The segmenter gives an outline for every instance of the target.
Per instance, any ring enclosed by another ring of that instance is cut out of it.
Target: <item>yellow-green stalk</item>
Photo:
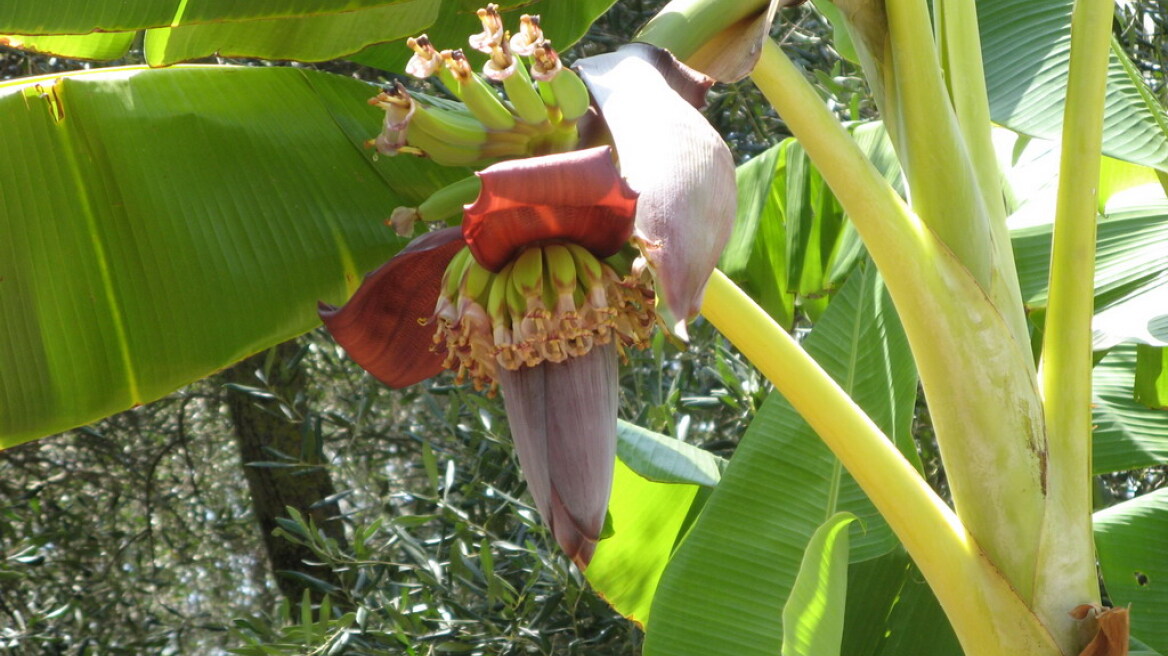
[[[985,555],[957,517],[933,491],[892,443],[857,405],[773,319],[720,271],[715,270],[706,289],[702,312],[781,392],[849,470],[899,537],[930,584],[953,625],[967,656],[999,656],[1004,653],[1050,656],[1060,653],[1047,631]]]
[[[882,107],[886,122],[895,123],[894,142],[908,181],[914,210],[958,257],[983,287],[989,289],[994,262],[987,212],[944,82],[933,37],[929,10],[924,0],[887,0],[885,4],[889,28],[888,42],[891,65],[885,61],[886,86],[895,86],[897,105],[894,112]]]
[[[1066,611],[1081,603],[1099,603],[1099,593],[1095,576],[1091,507],[1091,395],[1093,290],[1096,235],[1096,194],[1100,168],[1103,116],[1113,9],[1112,0],[1076,0],[1073,11],[1069,79],[1065,106],[1057,206],[1053,237],[1048,306],[1045,321],[1041,374],[1049,442],[1049,507],[1043,526],[1035,604],[1040,615],[1060,619],[1068,633],[1071,625]]]
[[[773,42],[768,41],[752,77],[792,130],[850,216],[882,274],[905,327],[923,383],[960,517],[990,558],[1026,601],[1030,598],[1038,539],[1044,513],[1042,482],[1045,448],[1042,410],[1035,381],[1027,362],[1031,355],[1014,341],[1012,331],[968,270],[905,205],[850,138],[799,71]]]
[[[1029,345],[1029,333],[1007,225],[1000,170],[992,141],[992,129],[982,56],[977,14],[974,0],[940,0],[934,3],[934,16],[942,69],[956,117],[977,182],[993,240],[995,267],[989,290],[990,297],[1006,318],[1019,344]]]

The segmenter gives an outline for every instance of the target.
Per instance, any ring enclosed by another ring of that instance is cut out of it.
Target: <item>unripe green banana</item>
[[[558,108],[556,98],[553,90],[549,83],[545,81],[537,81],[536,86],[539,94],[546,107],[550,110],[554,109],[558,116]],[[558,117],[552,120],[559,122]]]
[[[517,122],[512,130],[502,131],[487,130],[468,108],[464,103],[440,97],[416,94],[417,99],[427,107],[436,108],[454,116],[454,120],[464,122],[474,122],[482,129],[486,131],[488,142],[511,142],[527,144],[533,135],[539,133],[537,129],[529,124]]]
[[[471,112],[483,125],[492,130],[505,131],[512,129],[517,123],[514,116],[486,81],[473,72],[462,50],[442,51],[446,69],[452,75],[442,78],[444,82],[450,80],[451,89],[464,103]]]
[[[461,296],[473,299],[481,305],[487,303],[493,274],[472,258],[465,271],[461,287]]]
[[[545,267],[548,273],[547,277],[554,286],[557,294],[572,294],[576,288],[577,278],[576,265],[571,252],[567,247],[561,244],[551,244],[543,247],[543,251]]]
[[[501,131],[510,130],[515,127],[516,121],[515,117],[498,96],[488,83],[476,74],[472,74],[460,83],[461,98],[473,114],[489,129]]]
[[[543,264],[542,249],[538,247],[529,247],[515,260],[512,275],[513,286],[526,298],[541,296],[543,284]]]
[[[482,156],[489,159],[520,157],[529,157],[532,153],[532,149],[531,138],[522,142],[518,142],[509,140],[494,142],[489,142],[482,149]]]
[[[626,247],[604,259],[604,263],[611,267],[617,273],[622,276],[629,275],[633,264],[640,251],[632,250]]]
[[[491,285],[486,306],[487,312],[493,321],[500,321],[505,322],[509,319],[508,300],[508,291],[511,287],[511,275],[514,265],[510,263],[494,276]]]
[[[583,81],[573,70],[564,68],[547,83],[553,92],[557,105],[562,115],[562,120],[566,122],[575,121],[587,112],[591,104],[591,98],[587,88]]]
[[[569,243],[565,245],[572,255],[576,266],[577,278],[585,283],[586,287],[590,289],[594,286],[602,284],[603,278],[603,270],[600,263],[594,255],[586,249],[576,244]]]
[[[475,175],[471,175],[444,187],[433,193],[416,208],[419,219],[426,221],[446,221],[455,217],[461,218],[464,205],[474,202],[481,189],[481,179]]]
[[[521,59],[516,58],[516,72],[503,80],[503,85],[508,97],[520,118],[526,123],[537,125],[548,123],[548,107],[533,84]]]
[[[443,276],[442,285],[442,294],[449,299],[453,299],[457,294],[462,279],[469,263],[473,260],[469,248],[465,247],[457,252],[451,260],[447,267]]]
[[[419,128],[412,122],[407,132],[407,140],[409,144],[421,150],[424,154],[440,164],[446,166],[467,166],[481,163],[485,157],[480,147],[454,144],[449,143]]]
[[[505,289],[506,304],[517,331],[519,323],[526,312],[526,302],[524,296],[520,291],[514,280],[515,274],[515,270],[512,266],[511,274]]]
[[[411,124],[435,137],[455,145],[476,146],[483,144],[488,140],[488,134],[484,125],[471,116],[440,108],[417,103],[415,110],[411,118]]]

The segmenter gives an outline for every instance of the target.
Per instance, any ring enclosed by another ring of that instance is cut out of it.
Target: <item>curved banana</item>
[[[516,58],[516,71],[502,80],[503,85],[508,97],[520,118],[527,123],[535,125],[547,124],[549,120],[549,107],[536,89],[521,59]]]
[[[464,205],[475,202],[481,188],[481,181],[478,176],[470,175],[449,185],[433,193],[416,208],[417,215],[421,220],[430,222],[437,221],[446,221],[457,216],[461,217]]]
[[[557,294],[566,294],[571,295],[575,290],[577,282],[577,274],[575,261],[570,250],[564,244],[550,244],[543,247],[544,264],[550,280]]]
[[[564,68],[547,83],[553,93],[558,107],[562,115],[562,121],[566,122],[575,121],[585,114],[591,105],[591,97],[583,81],[573,70]]]
[[[489,303],[490,289],[494,275],[472,258],[464,273],[461,288],[461,296],[471,298],[481,305]]]
[[[515,261],[512,277],[513,286],[526,298],[542,297],[543,279],[543,264],[542,249],[538,247],[533,247],[525,250]]]
[[[500,131],[511,130],[516,124],[516,118],[486,81],[471,69],[464,53],[460,50],[442,52],[445,65],[445,70],[451,74],[442,78],[444,82],[450,79],[451,90],[460,98],[475,117],[488,129]]]
[[[464,247],[458,251],[447,266],[442,279],[442,295],[451,300],[456,297],[462,279],[468,266],[473,260],[469,248]]]
[[[471,146],[452,144],[421,129],[412,123],[407,132],[407,139],[409,144],[421,150],[424,154],[443,166],[468,166],[480,163],[487,158],[479,146]]]
[[[484,125],[472,116],[437,107],[416,103],[414,112],[411,118],[411,125],[435,137],[456,145],[475,146],[485,143],[490,138]]]

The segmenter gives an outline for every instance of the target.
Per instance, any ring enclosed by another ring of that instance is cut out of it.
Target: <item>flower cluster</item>
[[[483,32],[469,37],[471,47],[489,56],[481,76],[474,71],[463,50],[438,50],[426,35],[406,40],[414,54],[405,67],[408,74],[423,79],[434,76],[463,103],[462,108],[436,98],[410,94],[399,84],[369,101],[387,111],[382,131],[372,142],[382,154],[406,153],[429,157],[444,165],[479,165],[502,158],[562,152],[574,148],[578,141],[577,123],[589,112],[591,100],[587,88],[576,73],[565,67],[540,28],[539,16],[522,15],[520,31],[513,36],[506,32],[496,4],[477,11],[483,25]],[[490,82],[500,83],[507,96],[507,103],[495,93]],[[529,67],[520,57],[530,58]]]
[[[627,347],[644,347],[656,322],[684,339],[686,321],[697,314],[702,291],[731,230],[735,209],[733,162],[725,145],[697,110],[711,81],[680,64],[666,51],[638,44],[576,62],[575,71],[565,67],[539,27],[539,17],[523,16],[518,33],[509,35],[496,5],[478,11],[484,30],[470,37],[471,46],[489,56],[480,77],[461,51],[438,51],[424,35],[407,42],[414,52],[406,71],[420,77],[436,76],[462,103],[412,95],[399,84],[370,101],[386,110],[383,130],[372,143],[384,154],[411,153],[448,165],[485,166],[469,184],[457,183],[433,196],[446,202],[473,192],[475,202],[458,205],[463,225],[424,233],[366,279],[343,308],[321,304],[322,320],[353,360],[391,387],[409,386],[449,368],[480,389],[501,390],[519,460],[538,510],[564,551],[583,569],[591,559],[604,526],[615,461],[618,359]],[[408,235],[426,213],[418,209],[396,209],[391,223]],[[582,122],[588,120],[587,132],[606,146],[580,149]],[[499,96],[491,83],[500,83],[509,101]]]

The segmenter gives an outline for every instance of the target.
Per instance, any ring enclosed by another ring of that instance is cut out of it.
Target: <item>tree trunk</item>
[[[306,518],[311,517],[318,529],[345,546],[344,525],[334,518],[340,513],[336,502],[319,503],[336,492],[326,467],[310,467],[319,463],[315,447],[304,453],[301,423],[288,418],[281,409],[281,401],[296,404],[297,415],[303,416],[303,393],[307,378],[299,366],[288,366],[300,348],[294,340],[276,346],[276,356],[266,386],[256,373],[264,368],[267,352],[258,354],[224,371],[222,376],[226,382],[263,389],[277,395],[275,399],[228,387],[227,399],[243,467],[272,572],[281,592],[294,603],[300,602],[304,590],[312,588],[304,580],[286,573],[297,572],[339,586],[341,582],[330,568],[307,564],[319,560],[309,548],[273,534],[279,517],[287,517],[286,507],[296,508]],[[252,466],[248,463],[284,460],[280,454],[291,457],[290,464],[301,463],[305,465],[285,468]],[[312,589],[312,598],[319,600],[320,592]]]

